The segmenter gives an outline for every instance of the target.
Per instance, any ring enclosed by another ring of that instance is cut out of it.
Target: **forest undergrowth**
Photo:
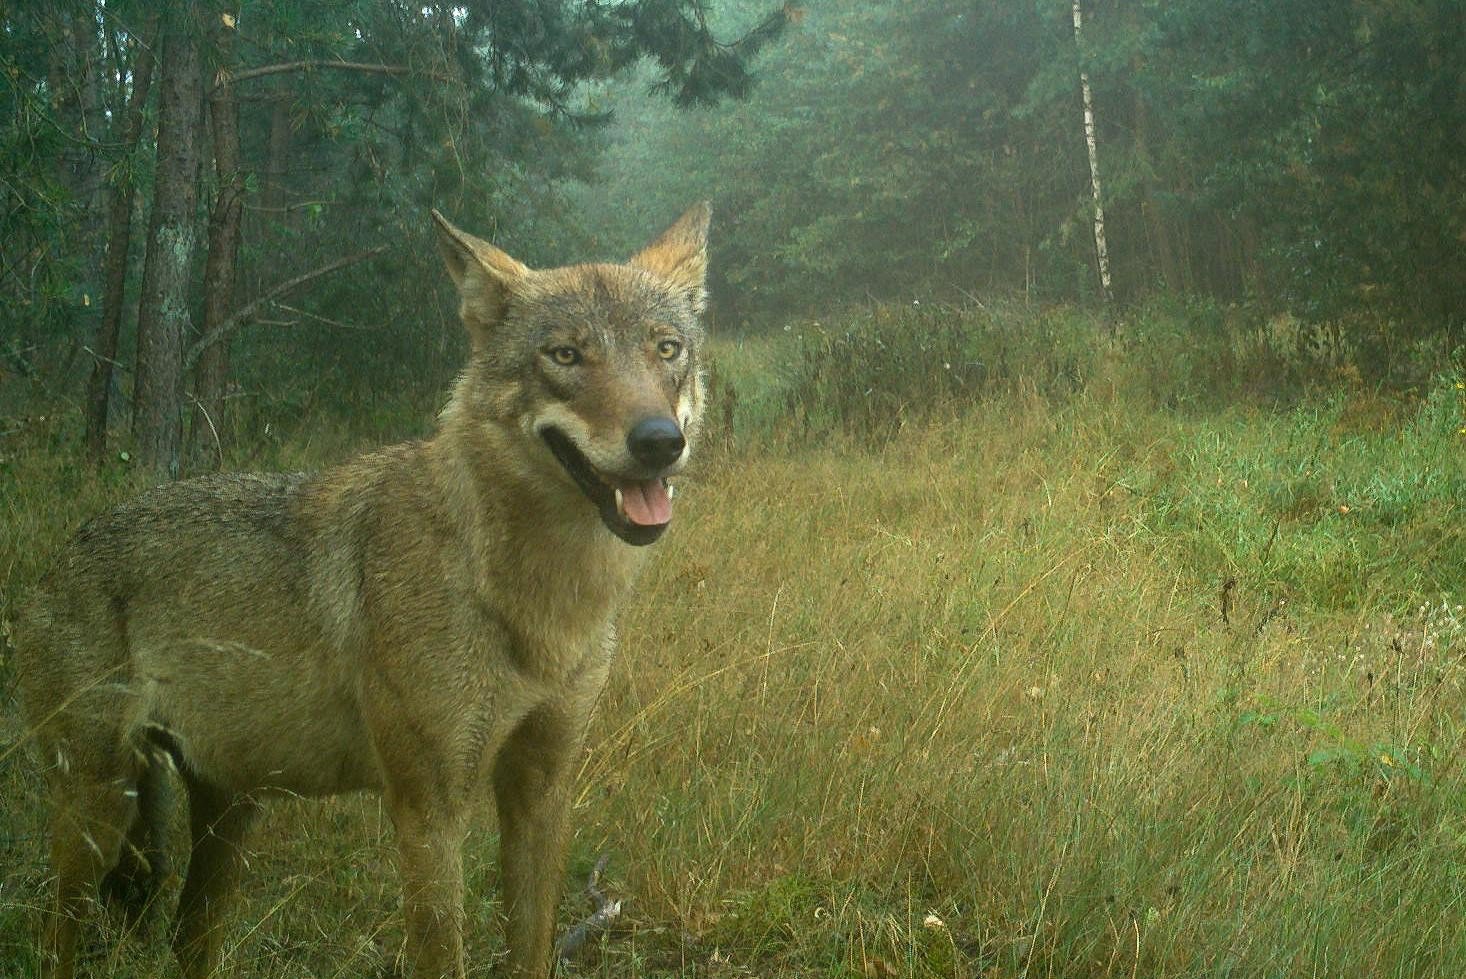
[[[1177,312],[1143,311],[1112,324],[1078,312],[882,308],[717,345],[708,445],[678,496],[679,517],[623,617],[620,660],[595,721],[575,800],[577,830],[562,924],[587,913],[577,887],[600,854],[610,855],[602,888],[625,904],[616,928],[573,971],[594,976],[1104,977],[1347,976],[1433,977],[1466,974],[1466,373],[1445,354],[1385,349],[1362,327],[1272,321],[1240,329]],[[229,967],[241,978],[389,975],[402,936],[390,825],[374,798],[275,803],[251,841],[250,869],[227,944]],[[0,443],[0,619],[81,519],[138,485],[125,462],[97,475],[79,460],[77,423],[39,408]],[[47,881],[42,784],[25,746],[8,657],[0,669],[0,975],[31,976]],[[491,817],[467,847],[471,976],[489,976],[501,947]],[[161,932],[126,941],[100,916],[88,954],[93,976],[171,975]],[[255,467],[322,465],[367,442],[345,420],[310,418]]]

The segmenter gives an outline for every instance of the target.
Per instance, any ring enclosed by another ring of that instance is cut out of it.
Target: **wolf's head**
[[[706,203],[694,206],[658,238],[623,264],[585,264],[545,270],[530,269],[498,248],[460,230],[434,210],[443,257],[461,298],[460,313],[471,337],[472,353],[452,410],[467,412],[472,423],[523,437],[528,446],[516,465],[578,488],[613,534],[638,546],[654,542],[671,522],[671,493],[665,479],[686,465],[703,409],[703,380],[697,363],[705,335],[700,319],[705,303],[706,242],[710,211]]]

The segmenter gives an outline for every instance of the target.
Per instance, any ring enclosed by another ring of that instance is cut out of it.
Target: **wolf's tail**
[[[136,780],[137,815],[127,833],[117,865],[103,877],[100,887],[101,895],[107,903],[121,911],[130,927],[141,925],[147,920],[160,890],[170,874],[167,840],[174,793],[169,774],[176,746],[151,737],[135,748],[141,756],[141,767]]]

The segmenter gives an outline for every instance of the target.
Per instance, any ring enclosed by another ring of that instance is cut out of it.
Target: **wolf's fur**
[[[534,271],[436,216],[446,264],[459,289],[473,352],[431,439],[387,448],[315,475],[229,475],[162,486],[88,523],[73,539],[21,618],[17,644],[22,693],[51,787],[56,902],[44,952],[51,976],[71,979],[79,915],[105,873],[109,892],[128,894],[157,876],[160,847],[155,824],[166,783],[160,766],[174,760],[188,792],[193,841],[174,940],[185,978],[202,979],[218,965],[219,912],[239,873],[242,838],[261,797],[277,790],[316,796],[360,789],[380,790],[395,826],[404,888],[407,965],[413,977],[463,976],[460,847],[487,785],[499,812],[510,973],[546,975],[566,836],[567,792],[588,719],[611,665],[613,615],[634,581],[648,542],[662,529],[639,525],[612,485],[644,498],[641,513],[667,513],[660,480],[684,463],[703,407],[699,368],[708,210],[700,204],[628,263]],[[648,418],[653,443],[636,441]]]

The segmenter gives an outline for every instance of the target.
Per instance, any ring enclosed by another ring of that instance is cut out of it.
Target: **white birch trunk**
[[[1112,301],[1112,292],[1103,211],[1092,94],[1087,72],[1081,69],[1080,74],[1085,138],[1087,149],[1094,209],[1094,235],[1099,275],[1105,302]],[[1081,0],[1073,0],[1072,10],[1076,47],[1082,47],[1082,17]]]

